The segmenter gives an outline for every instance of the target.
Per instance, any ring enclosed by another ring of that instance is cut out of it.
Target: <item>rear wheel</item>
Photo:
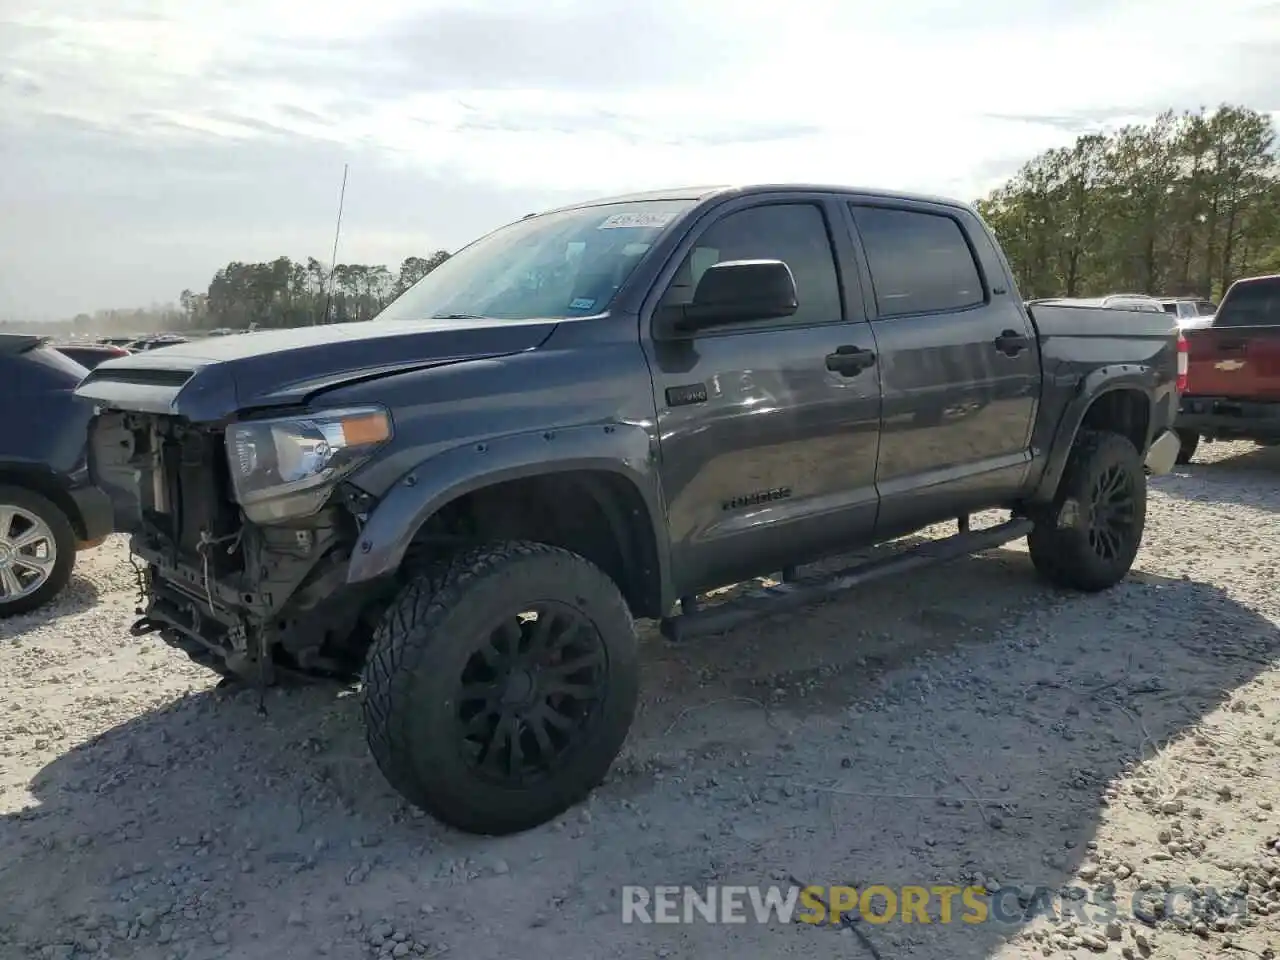
[[[69,520],[60,508],[43,496],[21,487],[1,486],[0,491],[0,617],[8,617],[37,609],[53,599],[69,582],[74,564],[76,548],[76,536]]]
[[[1085,431],[1077,438],[1049,515],[1037,523],[1027,541],[1034,566],[1043,577],[1056,585],[1091,592],[1107,589],[1123,579],[1131,567],[1140,546],[1145,525],[1146,479],[1141,456],[1130,440],[1116,433]]]
[[[507,542],[459,553],[413,579],[388,610],[375,634],[364,672],[364,716],[370,749],[389,783],[411,802],[448,824],[471,833],[508,834],[540,825],[584,798],[604,777],[622,745],[633,718],[638,691],[636,635],[628,607],[612,579],[582,557],[559,548],[531,542]]]
[[[1185,465],[1190,463],[1200,443],[1200,435],[1191,431],[1177,430],[1180,441],[1180,449],[1176,459],[1177,464]]]

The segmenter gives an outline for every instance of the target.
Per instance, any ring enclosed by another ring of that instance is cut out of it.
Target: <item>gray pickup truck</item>
[[[1088,592],[1108,588],[1127,575],[1144,533],[1147,473],[1168,472],[1177,453],[1177,332],[1167,314],[1068,306],[1025,306],[995,239],[970,207],[943,200],[818,186],[763,186],[658,192],[578,205],[524,218],[469,244],[370,321],[200,340],[102,363],[78,387],[99,405],[91,440],[92,468],[146,573],[136,633],[155,632],[228,678],[266,684],[294,672],[361,679],[369,747],[390,783],[412,802],[461,830],[498,835],[539,825],[581,800],[603,778],[625,740],[637,699],[637,618],[657,619],[673,641],[860,583],[1027,537],[1033,566],[1051,583]],[[817,579],[803,565],[903,536],[940,521],[956,521],[957,533]],[[706,590],[775,573],[779,585],[726,605],[698,607]],[[1009,520],[989,529],[970,528],[972,511],[1007,509]]]

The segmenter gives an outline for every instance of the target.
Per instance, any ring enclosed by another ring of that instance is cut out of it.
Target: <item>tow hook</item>
[[[138,637],[162,631],[164,624],[145,616],[137,620],[130,628],[130,634],[135,637]]]

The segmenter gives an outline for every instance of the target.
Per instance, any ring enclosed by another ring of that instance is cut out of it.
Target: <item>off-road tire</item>
[[[1071,452],[1050,512],[1038,520],[1028,538],[1029,553],[1036,570],[1043,578],[1057,586],[1088,592],[1105,590],[1120,582],[1128,573],[1140,547],[1145,524],[1146,506],[1146,476],[1141,456],[1128,438],[1115,433],[1087,430],[1080,433]],[[1119,549],[1113,557],[1102,556],[1091,541],[1089,525],[1094,508],[1093,495],[1096,485],[1113,469],[1127,478],[1132,490],[1132,522],[1119,539]],[[1068,503],[1076,504],[1076,521],[1061,527],[1057,521]]]
[[[409,582],[383,616],[374,636],[363,674],[363,715],[369,747],[386,780],[406,799],[448,825],[475,834],[504,835],[539,826],[581,801],[603,780],[624,742],[635,712],[639,683],[636,631],[627,605],[614,581],[590,562],[567,550],[535,542],[516,541],[486,545],[447,557]],[[479,644],[507,615],[513,616],[536,602],[554,602],[580,613],[596,631],[604,662],[602,697],[554,770],[539,781],[518,786],[496,785],[469,768],[457,732],[460,678]]]
[[[39,517],[52,531],[56,554],[54,566],[47,580],[34,592],[13,601],[0,601],[0,619],[33,611],[52,601],[69,583],[75,564],[77,537],[69,519],[61,508],[43,496],[26,488],[6,485],[0,487],[0,506],[9,505],[18,507]]]
[[[1190,463],[1196,452],[1201,439],[1198,433],[1181,430],[1177,432],[1180,442],[1180,448],[1175,462],[1180,465],[1185,465]]]

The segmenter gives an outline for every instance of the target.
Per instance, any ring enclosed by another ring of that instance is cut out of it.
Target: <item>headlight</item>
[[[235,423],[226,431],[226,444],[235,498],[252,522],[262,523],[308,515],[320,509],[336,481],[363,462],[392,436],[390,416],[380,407],[363,407],[320,412],[312,416]]]

